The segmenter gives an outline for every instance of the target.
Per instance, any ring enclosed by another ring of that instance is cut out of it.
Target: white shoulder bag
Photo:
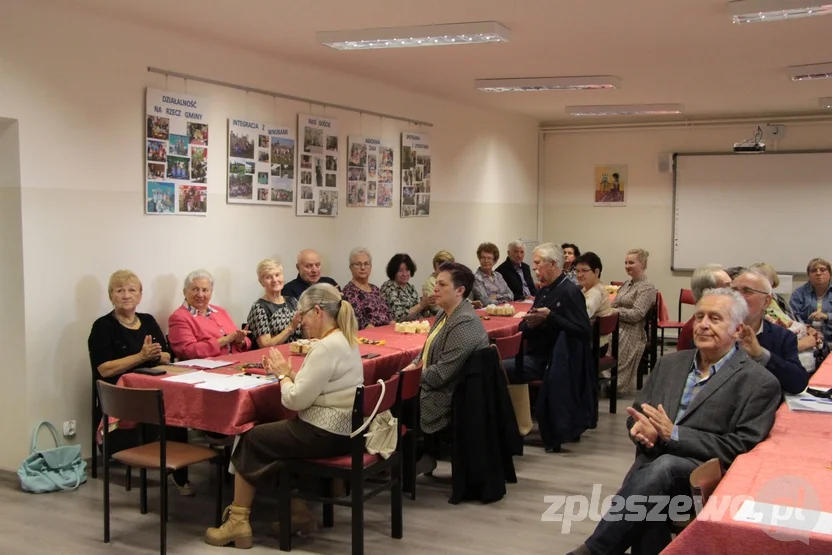
[[[398,421],[389,410],[379,414],[377,412],[385,395],[386,387],[385,382],[380,379],[376,382],[381,384],[381,394],[371,416],[367,418],[361,427],[349,435],[352,439],[369,427],[368,431],[365,435],[365,447],[367,452],[372,455],[379,454],[385,459],[389,458],[392,453],[395,452],[397,445],[397,431]]]

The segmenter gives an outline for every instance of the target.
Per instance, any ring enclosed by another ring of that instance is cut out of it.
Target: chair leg
[[[394,474],[393,483],[391,489],[391,536],[400,540],[403,536],[402,495],[401,464],[400,462],[394,465],[392,471]]]
[[[323,526],[326,528],[330,528],[334,527],[334,506],[329,503],[323,503]]]
[[[350,480],[352,487],[351,498],[352,520],[351,524],[352,532],[352,555],[363,555],[364,551],[364,488],[362,471],[359,470],[352,473],[352,479]]]
[[[125,491],[131,491],[132,489],[132,470],[130,466],[126,466],[126,480]]]
[[[97,432],[94,420],[93,422],[92,445],[92,458],[91,462],[92,470],[92,478],[97,480],[98,474],[98,455]]]
[[[103,498],[104,496],[104,543],[110,543],[110,512],[109,483],[109,462],[105,449],[105,453],[103,457],[104,491]]]
[[[664,346],[665,330],[663,327],[661,330],[660,355],[661,356],[663,356],[664,352]]]
[[[142,515],[147,514],[147,473],[146,469],[140,469],[140,511]]]
[[[217,467],[217,493],[216,502],[215,525],[216,527],[220,527],[222,523],[223,499],[223,488],[224,472],[225,468],[223,464],[223,457],[219,457],[215,460]]]
[[[281,551],[291,551],[291,530],[292,526],[291,519],[291,473],[283,469],[280,474],[278,492],[278,516],[280,524],[280,528],[279,547]]]
[[[617,410],[617,394],[618,376],[618,372],[617,365],[611,369],[611,378],[609,394],[610,401],[609,406],[609,410],[611,414],[616,414]]]
[[[168,505],[167,500],[168,496],[167,479],[167,474],[165,469],[159,469],[161,487],[160,494],[160,555],[166,555],[166,530],[168,515]]]

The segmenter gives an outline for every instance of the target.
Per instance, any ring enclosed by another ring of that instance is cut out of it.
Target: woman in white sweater
[[[283,356],[277,350],[271,350],[268,357],[264,357],[264,366],[279,380],[281,399],[284,406],[298,412],[298,418],[258,425],[241,437],[231,458],[236,471],[234,501],[226,510],[222,527],[208,529],[205,540],[210,545],[223,546],[232,543],[239,548],[252,547],[252,535],[249,518],[256,487],[273,483],[283,465],[290,459],[325,458],[349,454],[350,449],[351,413],[356,387],[363,384],[363,368],[356,340],[357,321],[352,306],[343,300],[335,287],[327,284],[317,284],[306,290],[299,300],[298,311],[306,337],[318,339],[298,371],[293,371]],[[292,531],[308,534],[314,530],[314,519],[302,501],[292,499]]]

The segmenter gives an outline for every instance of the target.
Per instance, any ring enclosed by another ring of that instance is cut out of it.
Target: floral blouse
[[[355,312],[359,329],[364,329],[369,325],[378,326],[388,325],[393,319],[393,315],[385,299],[380,290],[377,286],[370,284],[371,291],[367,292],[361,289],[351,281],[342,289],[342,298],[351,304]]]
[[[414,286],[409,282],[403,287],[399,285],[392,280],[388,280],[381,286],[380,290],[382,295],[385,299],[393,315],[393,318],[398,322],[407,320],[410,309],[419,303],[420,298]]]
[[[491,277],[486,276],[479,267],[475,273],[475,281],[473,289],[473,296],[472,300],[481,301],[484,306],[488,305],[508,303],[514,301],[514,295],[508,286],[504,278],[499,272],[493,271]]]

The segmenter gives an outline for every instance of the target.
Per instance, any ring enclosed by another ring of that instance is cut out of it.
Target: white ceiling
[[[103,13],[148,22],[255,49],[281,59],[338,70],[456,101],[529,115],[543,122],[575,121],[565,115],[564,106],[580,104],[679,103],[686,107],[686,116],[703,117],[818,113],[818,97],[832,96],[832,79],[794,83],[785,74],[788,66],[832,61],[832,16],[763,24],[733,25],[724,0],[362,0],[142,0],[73,0],[75,5]],[[352,52],[336,51],[316,43],[316,31],[496,20],[511,30],[510,43]],[[484,93],[474,89],[474,79],[612,74],[622,80],[622,89],[580,92]]]

